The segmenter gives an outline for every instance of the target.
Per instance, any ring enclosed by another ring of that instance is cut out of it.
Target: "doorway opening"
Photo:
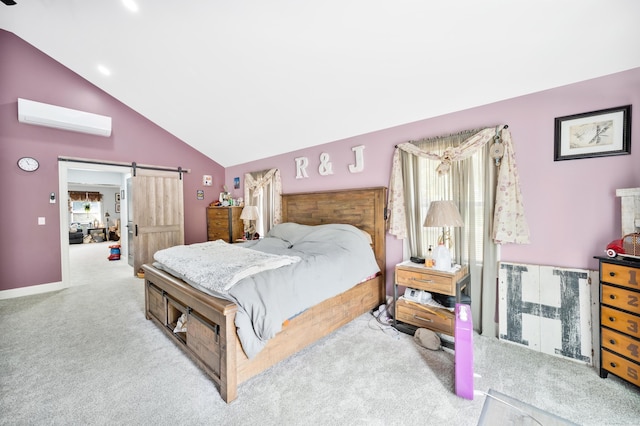
[[[82,239],[91,238],[104,248],[104,263],[109,255],[109,225],[114,226],[119,219],[120,230],[118,243],[114,241],[112,245],[120,245],[120,262],[127,263],[128,249],[128,238],[126,225],[128,216],[128,206],[124,199],[127,178],[132,174],[128,171],[124,172],[122,167],[101,164],[77,162],[70,163],[59,160],[59,190],[61,261],[62,284],[64,288],[75,285],[72,279],[72,269],[74,265],[71,261],[69,232],[72,224],[82,229]],[[89,204],[89,208],[84,215],[82,210],[74,209],[74,203],[69,201],[69,191],[100,192],[104,199],[98,204],[90,202],[82,204],[80,208],[84,208],[84,204]]]

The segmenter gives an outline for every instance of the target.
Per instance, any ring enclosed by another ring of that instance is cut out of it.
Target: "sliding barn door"
[[[133,221],[133,246],[134,274],[136,274],[144,263],[153,263],[153,256],[156,251],[172,246],[184,244],[183,182],[180,173],[151,170],[137,169],[135,175],[132,179]]]

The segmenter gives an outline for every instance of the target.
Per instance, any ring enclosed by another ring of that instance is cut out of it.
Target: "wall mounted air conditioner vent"
[[[18,98],[18,121],[22,123],[48,127],[90,134],[103,136],[107,137],[111,135],[112,123],[111,117],[71,109],[29,100]]]

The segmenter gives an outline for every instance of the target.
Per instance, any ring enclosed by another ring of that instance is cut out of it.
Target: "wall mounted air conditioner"
[[[48,127],[84,133],[109,137],[111,135],[112,123],[111,117],[86,112],[43,103],[20,98],[18,98],[18,121],[22,123]]]

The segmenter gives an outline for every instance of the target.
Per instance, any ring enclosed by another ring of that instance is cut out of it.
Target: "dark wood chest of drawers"
[[[618,258],[609,258],[599,257],[600,265],[600,345],[601,354],[600,376],[606,378],[611,373],[640,387],[640,260],[630,260]]]
[[[232,243],[243,238],[244,230],[244,224],[240,217],[242,211],[242,207],[237,207],[207,207],[207,239],[210,241],[221,239],[227,242]]]

